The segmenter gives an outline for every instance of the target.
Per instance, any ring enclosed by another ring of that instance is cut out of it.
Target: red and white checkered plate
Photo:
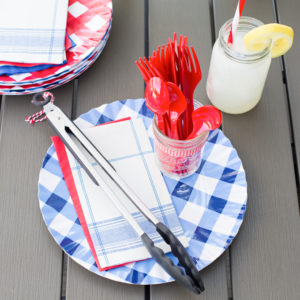
[[[67,21],[67,32],[71,38],[76,44],[76,46],[66,52],[67,62],[64,66],[56,66],[43,70],[33,72],[7,76],[7,75],[0,76],[0,85],[14,86],[18,85],[43,84],[43,82],[48,81],[73,71],[78,67],[82,66],[82,62],[87,59],[97,51],[98,44],[104,39],[111,22],[112,16],[112,0],[69,0],[68,16]]]

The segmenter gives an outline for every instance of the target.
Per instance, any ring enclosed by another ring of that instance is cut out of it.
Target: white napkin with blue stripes
[[[127,119],[122,121],[105,124],[83,130],[86,135],[112,164],[118,173],[150,209],[157,218],[169,227],[186,248],[188,244],[163,178],[155,162],[153,150],[143,123],[141,119]],[[96,254],[100,270],[104,270],[109,268],[127,263],[146,259],[151,257],[137,234],[102,190],[102,189],[94,184],[69,151],[67,151],[68,160],[85,220]],[[120,198],[137,221],[154,242],[166,252],[170,251],[169,247],[162,239],[155,229],[124,195],[120,195]],[[63,169],[65,179],[68,183],[68,176]],[[59,165],[63,166],[61,160]]]
[[[60,64],[64,61],[65,55],[65,45],[66,25],[68,5],[68,0],[2,0],[0,11],[0,61],[27,63],[41,63]]]

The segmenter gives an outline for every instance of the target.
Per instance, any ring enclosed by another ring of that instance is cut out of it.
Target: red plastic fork
[[[182,89],[182,63],[184,48],[187,47],[188,40],[186,35],[183,39],[183,37],[184,36],[180,35],[180,39],[179,44],[177,48],[178,48],[178,65],[179,81],[181,89]]]
[[[170,63],[168,59],[168,58],[170,55],[170,50],[168,46],[163,45],[158,47],[156,51],[153,51],[152,57],[149,58],[149,60],[159,71],[166,81],[172,81],[172,77],[171,70],[169,65]]]
[[[137,66],[140,71],[140,72],[143,77],[145,82],[147,83],[151,77],[151,75],[147,68],[143,66],[145,65],[143,64],[142,64],[137,61],[135,61],[135,62]]]
[[[153,52],[152,57],[149,58],[150,63],[152,63],[160,73],[162,77],[166,81],[175,83],[176,85],[180,85],[181,73],[181,55],[180,57],[181,51],[177,48],[182,47],[183,39],[182,35],[179,46],[177,42],[177,36],[174,32],[173,41],[169,40],[167,45],[158,46],[157,50]],[[185,37],[184,42],[188,41]]]
[[[171,82],[175,83],[177,86],[177,80],[176,63],[176,59],[175,46],[173,42],[172,42],[170,38],[169,38],[168,42],[168,46],[170,50],[170,56],[168,58],[169,65],[171,69],[172,78]]]
[[[153,77],[159,77],[164,80],[164,76],[161,73],[151,61],[148,61],[146,57],[144,57],[144,61],[142,58],[139,58],[139,62],[137,61],[135,62],[143,77],[146,83]]]
[[[196,54],[194,49],[191,45],[191,48],[193,54],[193,58],[188,47],[184,45],[183,49],[182,66],[182,90],[187,100],[187,109],[184,115],[184,124],[185,122],[184,132],[185,138],[192,132],[193,128],[192,117],[192,113],[194,109],[193,103],[193,99],[194,91],[197,85],[200,81],[202,76],[201,71],[200,65]]]

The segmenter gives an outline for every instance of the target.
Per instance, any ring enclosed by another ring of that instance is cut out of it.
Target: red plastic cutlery
[[[171,82],[166,82],[169,91],[170,99],[169,113],[169,117],[171,128],[170,133],[170,137],[174,139],[183,139],[183,128],[181,123],[180,122],[180,117],[185,110],[186,110],[187,106],[186,98],[185,97],[179,88],[175,84]]]
[[[188,106],[186,112],[184,116],[185,132],[185,138],[191,133],[193,129],[193,125],[191,116],[194,109],[193,103],[193,99],[194,91],[197,85],[200,81],[202,76],[201,71],[200,65],[196,54],[194,49],[191,45],[191,48],[193,54],[193,58],[188,47],[183,47],[182,70],[182,90],[187,100]]]
[[[148,58],[139,58],[136,64],[149,88],[151,93],[147,90],[144,94],[149,93],[148,104],[150,109],[158,115],[159,128],[166,134],[170,133],[170,137],[176,139],[186,139],[193,135],[197,134],[199,127],[199,119],[196,124],[194,118],[199,112],[193,114],[194,109],[193,98],[195,89],[202,77],[200,65],[197,56],[193,47],[188,47],[188,40],[186,36],[180,35],[178,42],[177,35],[175,32],[172,41],[169,37],[167,45],[161,45],[153,52],[152,56]],[[168,111],[163,109],[165,103],[161,104],[159,109],[158,101],[167,96],[166,89],[169,91],[169,106]],[[208,126],[205,122],[201,125]]]
[[[169,110],[170,102],[170,97],[168,87],[166,83],[162,79],[158,77],[151,77],[146,86],[145,93],[146,105],[152,112],[156,114],[158,122],[158,127],[164,134],[169,135],[170,133],[169,126],[169,122],[167,114]]]
[[[220,111],[216,108],[214,106],[208,105],[204,105],[193,111],[192,115],[193,125],[193,130],[187,138],[188,141],[188,139],[192,139],[200,135],[204,132],[212,130],[219,128],[222,122],[222,115]]]
[[[137,61],[135,62],[143,77],[146,83],[153,77],[159,77],[164,80],[164,77],[155,65],[145,57],[144,56],[144,61],[142,58],[138,58],[140,62]]]

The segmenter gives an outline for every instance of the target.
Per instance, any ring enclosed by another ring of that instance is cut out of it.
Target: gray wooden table
[[[47,123],[32,127],[24,123],[24,118],[36,109],[30,104],[31,96],[3,96],[1,105],[0,172],[0,299],[44,300],[135,299],[196,299],[217,300],[221,299],[300,300],[300,225],[299,210],[300,114],[300,41],[298,33],[300,29],[300,2],[296,0],[247,0],[243,14],[253,16],[267,23],[278,21],[293,27],[295,31],[295,41],[292,49],[284,58],[273,60],[262,98],[258,106],[248,113],[236,116],[224,114],[223,130],[237,149],[245,167],[249,189],[248,205],[245,219],[239,234],[230,247],[221,257],[201,272],[207,291],[198,297],[174,283],[150,287],[126,285],[101,278],[89,272],[64,255],[47,230],[40,213],[37,196],[37,180],[42,161],[50,142],[52,132]],[[237,0],[148,0],[114,0],[114,16],[111,35],[103,52],[95,64],[78,79],[54,90],[57,105],[74,118],[90,109],[115,100],[143,97],[144,83],[134,63],[138,57],[146,55],[175,32],[188,35],[190,44],[195,46],[201,63],[203,78],[194,97],[209,104],[205,91],[205,86],[212,46],[221,25],[233,15]]]

